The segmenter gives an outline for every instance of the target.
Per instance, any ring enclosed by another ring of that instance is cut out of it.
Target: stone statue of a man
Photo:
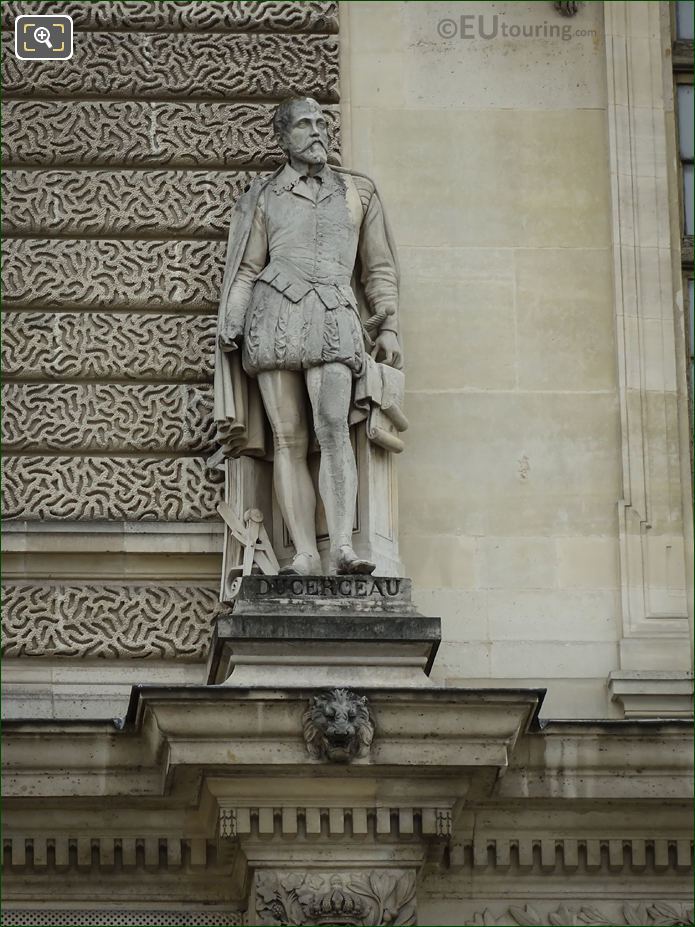
[[[215,417],[224,454],[265,456],[262,420],[267,417],[273,433],[274,483],[277,499],[297,553],[284,572],[306,575],[322,573],[315,532],[315,495],[307,461],[312,425],[320,447],[319,489],[325,510],[336,573],[371,573],[376,565],[358,557],[351,546],[357,487],[357,470],[347,424],[355,406],[356,384],[374,361],[400,369],[401,353],[397,331],[398,277],[395,251],[375,185],[367,177],[327,165],[327,122],[319,105],[310,97],[284,100],[274,112],[273,129],[288,162],[271,176],[256,179],[237,203],[232,220],[220,306],[215,377]],[[363,303],[363,322],[355,289]]]

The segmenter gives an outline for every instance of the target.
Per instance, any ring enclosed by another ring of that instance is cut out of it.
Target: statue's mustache
[[[301,151],[305,151],[311,148],[316,144],[320,145],[324,152],[326,152],[326,147],[323,142],[319,139],[312,139]]]

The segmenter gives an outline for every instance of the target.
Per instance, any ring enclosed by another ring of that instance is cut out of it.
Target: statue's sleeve
[[[266,264],[268,251],[267,234],[261,196],[255,210],[249,235],[239,267],[229,292],[224,309],[223,323],[220,334],[221,344],[235,346],[243,335],[246,312],[250,301],[255,279]]]
[[[382,205],[377,193],[373,190],[365,210],[360,232],[359,253],[362,272],[361,277],[367,301],[372,312],[382,317],[378,330],[398,333],[398,273],[386,229],[386,225]]]

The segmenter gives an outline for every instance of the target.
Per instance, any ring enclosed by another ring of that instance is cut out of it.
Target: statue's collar
[[[287,162],[277,177],[272,183],[273,188],[278,195],[284,192],[294,192],[304,196],[309,194],[303,181],[307,175],[300,174]],[[318,175],[313,175],[320,183],[319,201],[329,195],[339,186],[335,172],[326,164]]]

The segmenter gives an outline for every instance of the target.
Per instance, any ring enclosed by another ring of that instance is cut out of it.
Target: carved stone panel
[[[245,172],[171,171],[133,171],[10,170],[3,173],[2,192],[5,209],[4,234],[38,235],[57,234],[78,238],[83,235],[111,238],[119,234],[165,237],[169,235],[226,238],[232,205],[255,175]]]
[[[220,608],[215,590],[202,587],[104,584],[100,585],[7,583],[2,586],[2,635],[3,655],[7,657],[30,656],[103,657],[111,659],[145,658],[166,659],[204,659],[211,637],[213,620]]]
[[[4,313],[2,320],[2,368],[5,376],[23,380],[39,380],[45,377],[54,380],[109,379],[141,381],[211,382],[216,322],[213,316],[119,313],[60,312],[21,311]]]
[[[275,0],[271,3],[249,3],[245,0],[189,0],[189,2],[163,3],[159,0],[70,0],[61,4],[61,13],[71,15],[76,29],[81,31],[107,29],[130,31],[198,31],[211,32],[263,30],[277,32],[338,32],[338,2],[324,2],[320,0],[298,3],[294,0]],[[10,0],[2,5],[2,28],[11,28],[16,16],[30,13],[40,15],[55,12],[55,4],[49,0],[30,2],[23,0]]]
[[[181,101],[151,102],[144,100],[66,100],[6,100],[3,109],[2,155],[6,166],[25,165],[49,167],[72,166],[159,166],[173,168],[230,168],[275,167],[282,155],[271,136],[272,104],[263,103],[193,103]],[[331,125],[330,134],[333,157],[339,153],[339,112],[328,107],[325,111]]]
[[[60,239],[15,239],[6,240],[3,270],[3,288],[7,306],[50,307],[57,309],[88,308],[140,309],[157,308],[214,311],[219,297],[225,244],[217,241],[192,240],[180,241]]]
[[[39,384],[9,383],[2,387],[3,418],[2,423],[2,440],[6,451],[142,452],[155,451],[199,452],[212,450],[215,436],[212,414],[212,388],[208,386],[105,384]]]
[[[256,877],[256,924],[281,925],[408,925],[416,923],[415,874],[412,870],[375,869],[370,871],[285,871],[271,870],[259,872]]]
[[[561,905],[542,903],[512,905],[505,908],[486,908],[477,911],[467,923],[492,927],[572,927],[592,927],[610,927],[614,925],[626,925],[630,927],[688,927],[693,924],[693,909],[676,902],[671,903],[663,901],[616,905],[610,902],[590,900],[583,904],[570,901]]]
[[[61,97],[107,96],[111,99],[145,98],[172,99],[191,96],[221,100],[242,96],[283,96],[290,86],[295,93],[310,95],[329,102],[338,101],[338,42],[334,37],[295,34],[289,42],[284,36],[269,34],[231,34],[86,32],[79,34],[71,60],[20,62],[12,52],[13,33],[3,33],[3,84],[5,93],[25,97]]]
[[[216,507],[222,498],[220,474],[206,470],[205,460],[199,457],[158,458],[154,457],[82,457],[17,456],[4,458],[2,484],[3,512],[6,519],[51,520],[132,520],[193,521],[217,518]]]

